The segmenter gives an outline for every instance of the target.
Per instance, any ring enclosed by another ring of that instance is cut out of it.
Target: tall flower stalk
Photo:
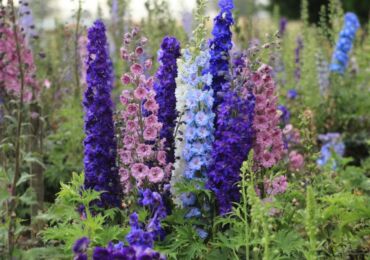
[[[196,17],[198,25],[194,32],[194,36],[188,49],[182,50],[182,59],[178,61],[179,73],[177,80],[178,88],[176,91],[176,97],[178,102],[177,107],[179,114],[179,128],[184,135],[176,142],[176,156],[178,159],[175,163],[175,167],[171,184],[174,192],[176,194],[174,187],[178,181],[182,179],[189,180],[196,178],[202,180],[206,179],[206,173],[209,161],[214,129],[213,123],[214,115],[212,111],[213,105],[213,90],[203,90],[204,86],[210,86],[212,82],[212,75],[209,73],[201,73],[208,70],[210,56],[209,51],[205,45],[205,24],[207,19],[204,16],[205,1],[198,1]]]
[[[86,136],[84,142],[85,149],[84,154],[85,178],[84,184],[86,188],[90,188],[98,191],[102,191],[101,198],[97,205],[103,207],[116,207],[120,205],[120,201],[121,189],[119,183],[119,178],[116,165],[116,146],[113,117],[111,94],[113,79],[113,67],[108,53],[106,31],[104,24],[98,19],[88,31],[87,57],[86,64],[87,69],[86,78],[87,87],[85,91],[83,103],[85,112],[85,130]]]
[[[218,205],[219,212],[223,215],[231,211],[232,203],[240,200],[240,195],[239,188],[236,184],[240,181],[240,176],[239,171],[243,162],[247,156],[253,144],[253,130],[252,126],[254,111],[254,97],[252,93],[247,90],[247,95],[243,95],[235,89],[224,87],[223,100],[218,107],[218,117],[216,123],[218,127],[215,133],[215,140],[212,151],[212,163],[209,168],[208,179],[207,186],[215,193]]]
[[[219,94],[222,90],[223,85],[229,81],[230,81],[229,62],[230,56],[229,52],[232,47],[232,34],[230,28],[234,21],[232,14],[232,10],[234,7],[233,0],[219,0],[220,13],[215,17],[214,22],[214,26],[211,34],[215,37],[209,43],[211,56],[210,61],[210,68],[209,70],[213,78],[211,87],[214,92],[214,111],[216,114],[217,108],[221,101],[221,98]]]
[[[277,164],[283,155],[284,146],[282,132],[279,127],[280,118],[277,112],[277,97],[275,92],[276,86],[271,76],[272,68],[266,65],[262,65],[252,77],[252,79],[255,85],[253,90],[255,97],[255,114],[253,122],[253,127],[255,134],[255,139],[253,147],[254,151],[254,158],[257,168],[269,168]]]
[[[119,150],[121,164],[120,171],[121,183],[125,193],[128,193],[134,187],[140,188],[144,187],[157,188],[169,180],[172,167],[172,163],[167,163],[167,155],[165,149],[165,139],[159,138],[163,125],[158,119],[159,106],[156,100],[156,93],[154,90],[154,78],[146,76],[152,65],[151,59],[145,59],[144,51],[144,47],[147,42],[146,37],[139,37],[138,29],[133,29],[131,33],[126,33],[124,37],[124,44],[121,50],[121,57],[130,64],[130,72],[124,73],[121,79],[123,84],[133,86],[134,89],[123,91],[120,98],[121,102],[124,107],[121,116],[123,125],[121,129],[122,137],[122,146]]]
[[[348,54],[351,51],[354,39],[357,31],[360,27],[359,21],[357,17],[354,13],[346,13],[344,19],[344,24],[339,36],[332,58],[332,61],[330,67],[331,72],[339,73],[340,74],[344,74],[346,68],[348,64],[349,59]]]
[[[175,162],[174,149],[174,132],[176,124],[176,119],[178,115],[176,108],[176,100],[175,91],[176,87],[177,67],[176,61],[180,56],[180,43],[175,37],[165,37],[162,42],[158,60],[161,65],[156,74],[157,81],[154,86],[154,90],[156,91],[156,100],[159,105],[158,117],[158,121],[163,124],[163,126],[160,132],[160,137],[165,139],[165,148],[167,152],[167,161],[173,163]]]

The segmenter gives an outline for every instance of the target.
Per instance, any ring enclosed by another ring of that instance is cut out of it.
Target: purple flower
[[[236,91],[230,89],[223,92],[223,98],[218,108],[217,129],[215,133],[215,141],[213,145],[212,156],[212,161],[209,170],[207,187],[215,193],[220,214],[225,214],[230,211],[233,203],[239,201],[240,197],[239,189],[236,184],[240,178],[240,168],[243,162],[247,157],[253,143],[253,130],[252,125],[253,121],[255,97],[250,93],[244,98],[241,98]]]
[[[30,3],[26,0],[22,1],[19,1],[20,6],[19,9],[19,15],[20,19],[19,20],[21,29],[25,36],[26,44],[29,45],[31,39],[36,38],[38,37],[37,33],[35,29],[35,25],[33,17],[31,8],[30,7]]]
[[[304,49],[303,41],[302,37],[297,37],[296,44],[297,42],[297,46],[295,50],[295,64],[296,64],[294,76],[297,84],[300,82],[301,78],[301,58],[303,47]]]
[[[72,248],[73,252],[76,254],[87,252],[86,251],[89,245],[90,241],[87,237],[83,237],[79,239],[74,243],[74,244]]]
[[[120,207],[121,190],[118,172],[116,165],[116,145],[113,118],[111,95],[113,76],[113,67],[107,49],[107,41],[104,24],[98,20],[94,24],[88,31],[88,46],[87,44],[88,56],[86,63],[87,71],[86,76],[87,87],[84,94],[83,104],[85,113],[85,131],[86,135],[84,143],[85,188],[92,189],[103,192],[101,195],[101,200],[96,204],[101,207]]]
[[[86,252],[88,248],[90,241],[87,237],[82,237],[82,238],[77,240],[74,244],[72,248],[72,250],[75,255],[74,260],[88,260]]]
[[[173,163],[175,159],[174,152],[174,131],[178,114],[176,110],[176,99],[175,94],[176,84],[175,80],[177,76],[177,65],[176,61],[180,56],[180,43],[176,38],[167,36],[163,39],[159,53],[158,60],[161,65],[156,73],[157,81],[154,87],[156,94],[156,100],[159,106],[158,117],[158,121],[163,124],[163,126],[160,132],[160,137],[166,139],[165,146],[167,150],[167,162]]]
[[[297,98],[298,96],[298,94],[296,90],[295,89],[291,89],[289,90],[288,90],[287,94],[287,98],[291,100],[293,100]]]
[[[287,18],[283,17],[280,19],[279,26],[279,32],[281,36],[284,36],[286,29],[287,23],[287,21],[288,23]]]
[[[234,22],[234,20],[231,12],[234,6],[232,0],[220,0],[219,3],[220,10],[219,14],[215,17],[214,22],[214,26],[212,32],[214,38],[210,40],[209,44],[210,48],[210,56],[211,54],[209,71],[213,77],[212,83],[209,87],[213,88],[215,101],[214,100],[213,110],[216,114],[217,110],[217,107],[221,101],[218,93],[222,90],[222,86],[230,80],[229,65],[230,51],[233,45],[232,42],[232,33],[230,29],[231,26]]]
[[[289,123],[290,119],[290,113],[288,109],[284,106],[282,105],[278,105],[278,107],[277,107],[281,114],[280,116],[280,120],[283,125],[285,125]]]

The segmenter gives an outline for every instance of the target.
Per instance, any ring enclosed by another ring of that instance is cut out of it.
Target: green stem
[[[14,249],[16,222],[16,212],[15,212],[17,204],[16,199],[16,185],[20,177],[20,163],[21,159],[20,152],[22,123],[23,119],[22,114],[23,109],[24,87],[25,83],[23,63],[21,55],[21,46],[18,37],[18,33],[15,14],[15,10],[13,0],[8,0],[8,3],[11,9],[11,15],[12,27],[16,45],[16,51],[19,69],[20,77],[20,96],[18,105],[17,126],[16,134],[15,155],[15,170],[12,183],[11,190],[11,196],[9,204],[9,210],[8,212],[10,220],[8,230],[8,247],[10,260],[12,257]]]
[[[75,51],[74,55],[75,61],[75,85],[76,83],[75,90],[75,98],[77,98],[77,100],[80,96],[80,73],[79,66],[80,62],[79,51],[79,35],[81,18],[82,8],[82,0],[79,0],[78,3],[78,7],[76,15],[76,24],[75,37],[74,41],[75,47],[74,51]]]

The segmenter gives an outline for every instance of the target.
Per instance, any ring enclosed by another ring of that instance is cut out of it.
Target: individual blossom
[[[339,35],[335,49],[333,53],[330,67],[330,71],[335,73],[344,74],[345,70],[346,70],[349,59],[349,54],[352,48],[353,42],[356,35],[357,30],[360,28],[360,24],[356,14],[349,12],[345,14],[343,27]]]
[[[222,86],[230,80],[229,65],[230,54],[229,53],[233,46],[232,41],[232,33],[230,27],[233,25],[234,21],[232,14],[232,11],[234,7],[233,0],[219,0],[219,3],[218,3],[220,10],[219,14],[214,18],[214,26],[212,31],[213,39],[211,39],[209,43],[210,51],[210,62],[209,71],[212,76],[212,84],[209,86],[213,89],[214,99],[213,111],[216,113],[217,111],[217,107],[221,101],[220,98],[219,93],[222,89]]]
[[[287,91],[287,98],[290,100],[294,100],[298,97],[298,93],[297,90],[293,89],[291,89]]]
[[[99,206],[110,207],[116,207],[120,205],[121,189],[119,183],[119,179],[118,170],[116,166],[116,148],[115,133],[113,119],[113,106],[111,98],[113,67],[107,49],[107,42],[104,24],[98,19],[88,31],[88,45],[87,43],[88,56],[86,63],[87,70],[86,79],[87,87],[84,93],[83,103],[85,114],[85,123],[84,156],[85,178],[84,184],[85,188],[93,189],[102,192],[101,199],[98,203]]]
[[[277,104],[276,106],[277,98],[275,92],[275,84],[271,76],[271,69],[268,65],[263,65],[252,75],[252,79],[255,85],[253,91],[256,100],[255,103],[255,112],[253,124],[253,128],[255,135],[255,139],[253,147],[254,149],[254,159],[257,168],[269,168],[277,164],[280,159],[282,158],[284,146],[282,132],[279,127],[279,116],[277,112]]]
[[[280,120],[282,124],[283,125],[287,125],[289,123],[290,119],[290,112],[286,106],[282,105],[279,105],[277,106],[278,112],[280,115]]]
[[[156,92],[156,101],[159,106],[158,117],[158,121],[163,124],[163,126],[160,132],[160,137],[165,139],[165,148],[167,152],[167,161],[173,164],[175,160],[174,151],[174,133],[178,114],[176,110],[176,97],[175,95],[177,71],[177,65],[176,61],[180,56],[180,43],[176,38],[168,36],[163,39],[160,50],[158,55],[158,59],[160,66],[156,74],[157,81],[154,85],[154,89]]]
[[[130,32],[125,34],[121,50],[122,58],[127,61],[130,67],[130,71],[123,74],[122,81],[124,84],[133,86],[133,89],[123,91],[120,99],[125,108],[121,112],[122,123],[123,125],[121,129],[122,137],[122,146],[119,151],[121,165],[120,170],[122,186],[126,194],[133,187],[141,188],[141,187],[152,184],[157,186],[169,180],[171,169],[171,163],[167,163],[167,151],[165,146],[166,138],[161,138],[160,134],[163,128],[163,123],[159,121],[158,115],[160,108],[156,100],[157,93],[154,88],[154,78],[147,75],[149,67],[145,65],[147,61],[144,57],[144,48],[147,41],[145,37],[140,37],[138,29],[134,29]],[[134,183],[130,182],[134,179]]]
[[[87,237],[83,237],[77,240],[76,240],[72,248],[72,250],[74,254],[74,260],[86,260],[88,259],[87,254],[87,250],[90,243],[90,241]]]

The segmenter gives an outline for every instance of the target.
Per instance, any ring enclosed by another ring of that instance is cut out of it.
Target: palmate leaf
[[[161,252],[165,254],[171,259],[198,259],[207,253],[208,249],[204,242],[198,235],[195,230],[195,228],[191,225],[187,224],[182,226],[176,226],[172,235],[167,236],[163,247],[160,247]]]
[[[16,184],[17,187],[22,184],[29,181],[32,177],[33,175],[26,173],[22,173],[22,174],[17,183]]]
[[[299,252],[303,251],[305,243],[305,242],[300,236],[297,232],[293,231],[285,230],[281,230],[276,233],[274,240],[274,247],[283,252],[283,254],[287,255],[291,255],[293,253]]]

